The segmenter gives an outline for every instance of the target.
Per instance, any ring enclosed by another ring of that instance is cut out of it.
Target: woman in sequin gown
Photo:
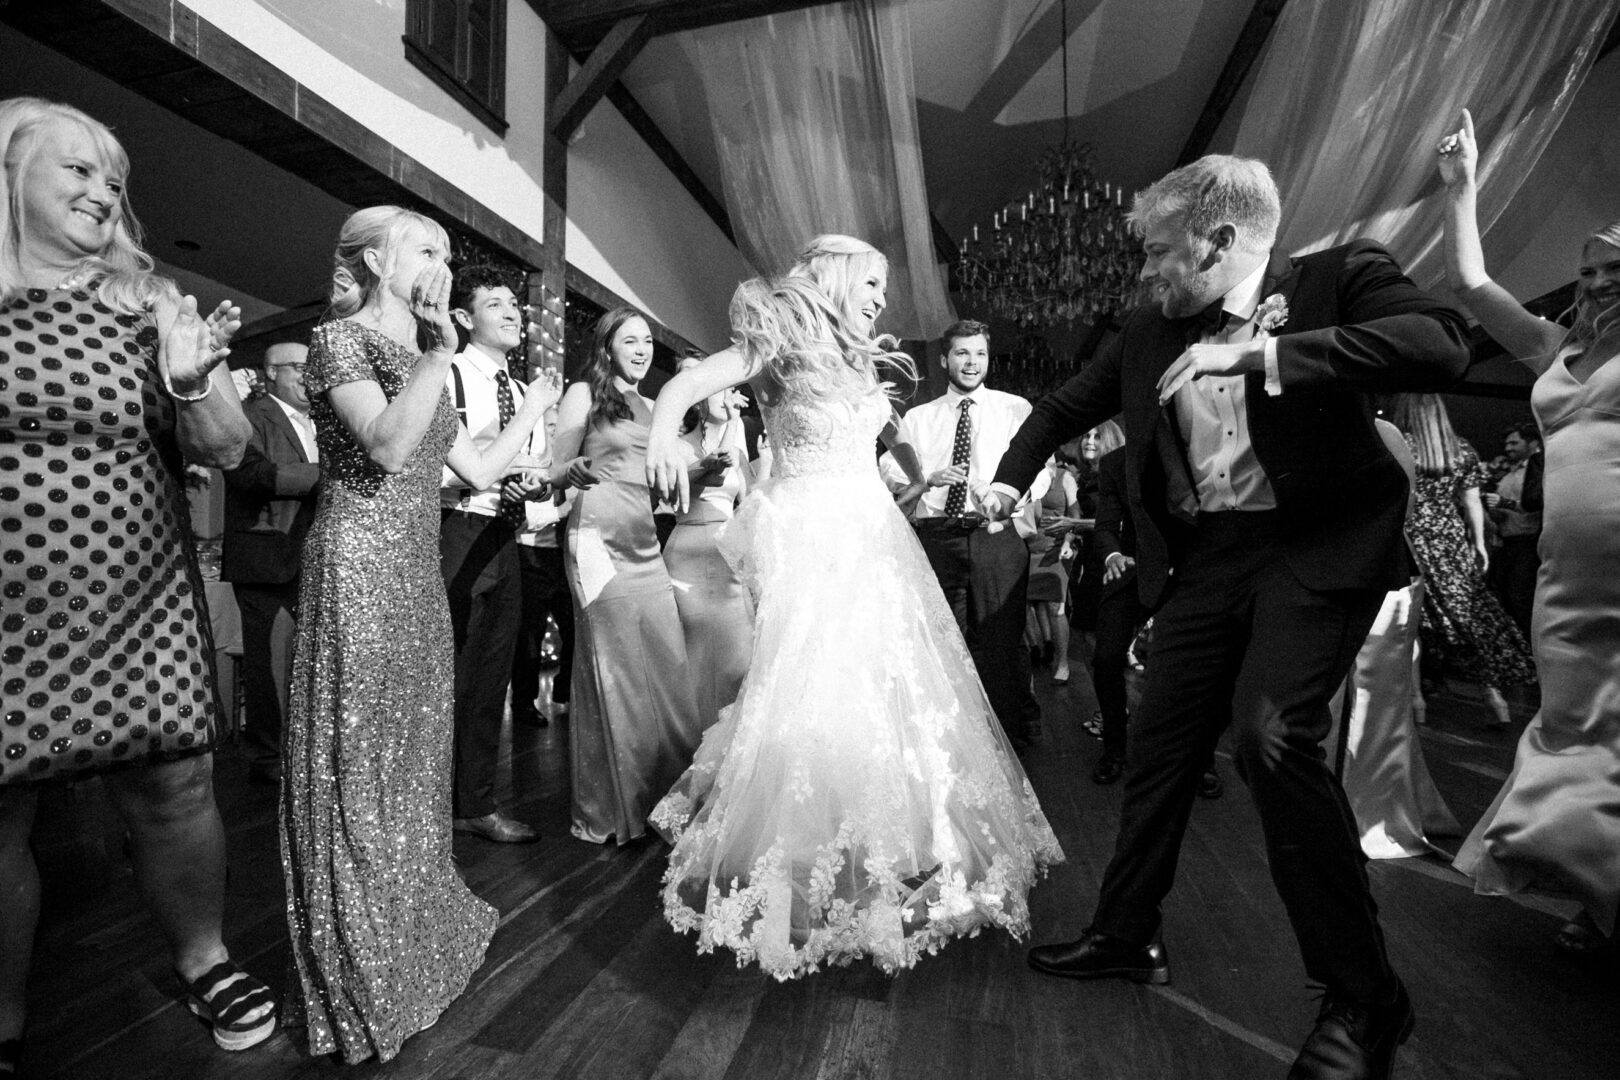
[[[207,1016],[228,997],[253,998],[250,1009],[213,1025],[216,1042],[239,1050],[268,1038],[275,1025],[270,991],[232,964],[221,937],[226,849],[212,787],[212,754],[217,738],[210,626],[189,529],[184,463],[231,467],[240,460],[250,429],[222,360],[237,312],[223,304],[206,323],[151,267],[132,234],[124,191],[129,159],[106,127],[77,110],[25,97],[0,101],[0,490],[0,702],[0,1076],[19,1067],[27,979],[40,900],[40,881],[28,843],[42,786],[99,774],[126,830],[137,883],[170,947],[171,959],[192,1007]]]
[[[683,628],[690,674],[702,728],[713,726],[721,708],[733,702],[750,665],[753,607],[746,589],[720,551],[718,539],[746,491],[746,446],[738,410],[738,392],[727,390],[706,400],[694,409],[690,429],[682,435],[696,463],[689,471],[694,490],[688,508],[680,514],[663,550]],[[681,361],[681,370],[698,364],[700,357]]]
[[[1532,634],[1542,687],[1541,708],[1521,737],[1512,773],[1457,855],[1456,867],[1474,878],[1477,891],[1496,894],[1545,887],[1578,897],[1583,911],[1559,933],[1558,943],[1569,951],[1586,952],[1614,939],[1620,907],[1620,663],[1620,432],[1620,221],[1596,230],[1583,245],[1570,330],[1531,315],[1486,273],[1475,216],[1477,148],[1471,120],[1465,110],[1462,127],[1440,143],[1440,170],[1447,189],[1445,250],[1448,276],[1458,296],[1492,336],[1539,374],[1532,392],[1532,408],[1543,435],[1545,459],[1543,525]]]
[[[721,945],[783,981],[864,956],[888,973],[907,968],[948,941],[991,925],[1019,937],[1029,929],[1028,891],[1039,873],[1063,855],[985,695],[969,652],[921,546],[878,471],[874,448],[881,432],[911,482],[901,498],[914,499],[926,486],[913,448],[895,438],[891,404],[877,376],[879,363],[902,363],[871,340],[871,326],[883,304],[887,265],[873,248],[847,237],[822,237],[784,279],[745,283],[731,304],[736,345],[671,380],[658,399],[648,460],[649,481],[686,502],[685,460],[675,428],[691,403],[749,378],[762,405],[773,454],[772,477],[748,497],[719,543],[757,603],[753,662],[737,698],[705,736],[693,766],[657,807],[652,820],[674,845],[663,885],[664,916],[678,931],[697,931],[700,953]]]
[[[625,844],[645,835],[647,816],[656,800],[689,764],[703,729],[688,671],[685,641],[671,583],[657,541],[644,465],[650,406],[637,390],[652,360],[652,337],[646,319],[631,308],[618,308],[597,320],[586,377],[568,389],[560,406],[551,479],[554,484],[581,489],[568,525],[565,561],[576,612],[570,717],[573,835],[588,842]]]
[[[295,981],[289,989],[288,1021],[307,1025],[311,1054],[341,1053],[346,1062],[392,1058],[408,1036],[433,1024],[481,963],[499,913],[467,890],[452,862],[450,801],[453,679],[451,629],[438,552],[438,491],[444,464],[474,488],[488,487],[506,472],[557,390],[538,381],[511,423],[483,454],[474,449],[444,391],[457,336],[448,314],[448,239],[438,224],[397,207],[375,207],[353,214],[339,235],[332,290],[333,319],[315,328],[305,374],[323,467],[321,496],[304,551],[298,628],[283,757],[281,840]],[[430,347],[417,351],[418,332]]]

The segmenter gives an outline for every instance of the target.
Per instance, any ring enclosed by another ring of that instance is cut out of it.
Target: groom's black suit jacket
[[[1247,410],[1252,448],[1276,495],[1279,543],[1299,582],[1311,590],[1400,587],[1406,577],[1406,558],[1401,537],[1408,481],[1374,429],[1368,393],[1441,390],[1462,376],[1471,357],[1466,322],[1460,313],[1415,287],[1381,246],[1358,241],[1293,259],[1273,253],[1261,296],[1283,295],[1289,316],[1275,334],[1282,394],[1269,396],[1260,371],[1246,375]],[[1184,326],[1150,303],[1128,313],[1121,331],[1080,373],[1037,403],[1001,460],[995,481],[1023,491],[1060,443],[1121,412],[1126,436],[1126,488],[1137,541],[1137,571],[1142,602],[1155,609],[1193,531],[1196,510],[1182,437],[1169,406],[1158,405],[1156,381],[1187,346]]]

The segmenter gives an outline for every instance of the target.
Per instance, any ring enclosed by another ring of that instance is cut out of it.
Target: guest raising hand
[[[1460,128],[1440,142],[1438,167],[1446,188],[1444,251],[1450,285],[1491,336],[1538,374],[1530,402],[1544,439],[1541,559],[1532,626],[1532,643],[1543,689],[1541,709],[1522,736],[1512,774],[1457,856],[1456,864],[1485,893],[1510,893],[1541,885],[1574,892],[1584,909],[1558,936],[1562,948],[1587,952],[1612,939],[1620,906],[1620,691],[1620,624],[1614,617],[1620,602],[1620,443],[1620,240],[1620,220],[1590,233],[1580,253],[1577,290],[1569,329],[1532,315],[1487,274],[1476,216],[1478,149],[1470,114],[1463,109]]]

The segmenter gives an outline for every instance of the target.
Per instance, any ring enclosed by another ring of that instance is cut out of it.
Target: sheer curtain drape
[[[1239,129],[1234,153],[1263,159],[1272,167],[1284,199],[1278,246],[1296,255],[1359,237],[1370,237],[1388,246],[1420,285],[1434,285],[1444,274],[1438,243],[1442,210],[1433,147],[1457,122],[1460,107],[1471,109],[1483,150],[1479,171],[1479,215],[1483,230],[1494,225],[1536,163],[1584,79],[1620,5],[1620,0],[1294,0],[1284,9]]]
[[[890,258],[889,306],[879,329],[906,338],[932,338],[954,318],[933,247],[916,121],[909,15],[901,0],[854,0],[733,23],[694,32],[698,60],[724,176],[724,199],[742,253],[762,272],[784,270],[812,235],[831,232],[848,233],[872,243]]]

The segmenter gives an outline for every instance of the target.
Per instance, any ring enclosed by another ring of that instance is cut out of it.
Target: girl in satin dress
[[[638,390],[654,356],[648,320],[632,308],[619,308],[605,314],[595,325],[590,359],[583,379],[569,387],[560,404],[551,477],[553,484],[580,490],[568,527],[565,561],[576,612],[571,698],[572,834],[587,842],[626,844],[644,835],[651,807],[690,763],[703,729],[689,674],[684,632],[654,526],[652,497],[645,475],[645,453],[652,408]]]
[[[1542,706],[1521,737],[1513,771],[1458,855],[1454,865],[1474,878],[1480,893],[1509,893],[1533,887],[1549,887],[1578,897],[1583,911],[1559,933],[1558,943],[1568,951],[1589,952],[1613,940],[1620,903],[1620,652],[1620,421],[1620,221],[1593,231],[1582,247],[1571,328],[1535,317],[1487,275],[1477,226],[1475,173],[1478,155],[1471,117],[1463,110],[1461,127],[1439,144],[1439,169],[1446,186],[1445,246],[1448,280],[1458,296],[1494,339],[1538,374],[1530,400],[1545,442],[1544,517],[1531,636],[1542,687]]]

